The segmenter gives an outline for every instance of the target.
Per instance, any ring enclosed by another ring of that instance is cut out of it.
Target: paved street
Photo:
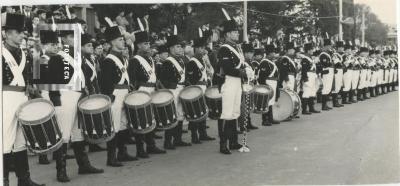
[[[111,168],[105,166],[106,152],[89,154],[92,164],[105,169],[105,174],[81,176],[77,174],[77,166],[75,160],[68,160],[67,164],[68,173],[72,181],[64,184],[56,182],[55,162],[49,165],[37,165],[37,157],[31,157],[30,161],[32,175],[35,180],[53,186],[103,186],[107,185],[130,186],[157,186],[161,185],[168,186],[215,186],[228,185],[232,186],[282,184],[370,184],[399,182],[399,117],[398,92],[392,92],[388,94],[327,112],[305,116],[290,122],[286,122],[269,127],[261,127],[257,130],[251,131],[248,137],[248,142],[251,149],[251,153],[240,153],[236,151],[231,155],[221,155],[218,151],[218,141],[208,142],[190,147],[182,147],[169,152],[165,155],[154,155],[149,159],[126,163],[123,168]],[[208,121],[210,127],[209,132],[211,136],[217,136],[216,121]],[[253,123],[258,126],[260,125],[260,115],[252,115]],[[129,153],[135,154],[135,145],[129,145]],[[184,134],[185,140],[189,141],[190,134]],[[15,186],[15,176],[11,174],[12,181]],[[158,144],[161,148],[162,140],[158,140]]]

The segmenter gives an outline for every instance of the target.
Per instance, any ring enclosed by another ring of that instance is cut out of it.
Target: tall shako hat
[[[59,34],[61,34],[57,31],[57,27],[54,20],[54,17],[51,17],[52,21],[51,28],[48,30],[41,30],[39,31],[40,41],[42,44],[51,43],[58,43],[59,41]]]
[[[199,26],[198,31],[198,39],[197,37],[194,41],[194,43],[193,47],[205,47],[207,44],[207,37],[204,37],[204,35],[202,30]]]
[[[109,27],[106,28],[105,33],[105,37],[108,42],[123,36],[122,32],[118,25],[116,25],[112,22],[110,18],[106,17],[105,16],[105,21],[107,22]]]
[[[238,29],[238,26],[235,21],[236,20],[231,19],[229,15],[223,7],[222,10],[222,11],[226,19],[221,25],[222,29],[223,27],[222,35],[223,35],[228,32],[235,31],[239,30]]]
[[[137,18],[138,23],[140,30],[141,31],[136,32],[135,35],[135,43],[149,42],[149,37],[147,31],[145,31],[144,27],[141,21],[140,22],[140,18]]]
[[[292,39],[292,34],[289,34],[289,38],[288,41],[285,46],[286,48],[286,50],[293,49],[297,48],[296,47],[294,41]]]
[[[178,34],[177,27],[175,24],[174,27],[173,35],[168,36],[167,39],[167,44],[166,44],[168,48],[176,45],[181,45],[182,43],[181,39],[178,37],[177,32]]]
[[[6,17],[1,19],[6,21],[2,23],[2,29],[7,30],[14,29],[18,31],[22,31],[25,30],[25,16],[21,14],[7,13],[6,12],[5,16]]]
[[[265,53],[268,54],[276,52],[276,48],[274,44],[273,45],[270,37],[267,38],[267,43],[264,47],[265,49]]]
[[[327,46],[332,45],[332,42],[327,32],[324,34],[326,34],[326,38],[324,38],[323,42],[324,40],[324,46]]]

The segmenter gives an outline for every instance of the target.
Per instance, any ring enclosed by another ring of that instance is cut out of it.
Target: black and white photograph
[[[400,182],[398,47],[399,0],[301,0],[221,1],[192,0],[108,1],[103,0],[15,1],[1,1],[1,99],[1,180],[0,185],[9,186],[223,186],[301,185],[396,185]]]

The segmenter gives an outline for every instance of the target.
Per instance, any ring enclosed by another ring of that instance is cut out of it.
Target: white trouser
[[[268,105],[269,106],[271,106],[275,104],[276,94],[277,94],[276,92],[277,84],[277,80],[268,80],[267,78],[266,83],[266,84],[270,86],[272,89],[273,93],[273,97],[269,100]]]
[[[395,70],[391,69],[389,71],[389,82],[387,83],[392,83],[394,78],[394,71]]]
[[[225,77],[225,81],[221,88],[222,100],[222,112],[220,118],[220,119],[229,120],[237,119],[240,115],[241,95],[242,95],[241,78],[237,77],[234,77],[226,75]]]
[[[371,80],[372,76],[371,70],[369,69],[367,69],[366,79],[364,88],[366,88],[370,87]]]
[[[366,87],[367,71],[366,69],[362,69],[360,73],[360,77],[358,89],[362,89]]]
[[[316,73],[312,72],[307,72],[308,80],[307,82],[303,82],[303,87],[302,85],[303,92],[302,97],[305,98],[314,97],[316,92],[316,87],[315,89],[316,83],[316,81],[315,83],[317,77]]]
[[[370,87],[375,87],[377,85],[378,71],[372,71],[371,79],[370,80],[370,85],[369,83]]]
[[[114,124],[115,132],[121,131],[127,129],[127,122],[128,124],[126,113],[124,109],[124,104],[123,102],[125,97],[128,93],[128,89],[114,89],[113,95],[115,96],[115,99],[111,107],[113,120]]]
[[[334,69],[332,68],[327,68],[323,70],[329,70],[329,73],[327,74],[323,74],[322,78],[323,84],[322,95],[326,95],[330,93],[332,88],[334,75]]]
[[[63,139],[64,143],[68,143],[71,138],[72,143],[73,142],[79,141],[83,141],[84,139],[81,129],[78,128],[78,117],[77,113],[78,109],[77,104],[81,95],[81,93],[80,92],[72,91],[60,91],[61,97],[61,106],[59,106],[55,107],[56,116],[59,124]],[[50,99],[47,91],[42,91],[42,97],[46,99]]]
[[[393,74],[394,79],[393,77],[393,82],[397,82],[398,80],[398,70],[396,69],[392,70],[395,72],[393,72],[394,76]]]
[[[343,84],[343,69],[337,69],[338,72],[335,75],[334,73],[335,82],[335,86],[334,91],[331,92],[335,93],[339,93],[341,88],[342,88]]]
[[[389,70],[385,70],[384,73],[384,81],[383,81],[385,84],[389,82],[389,77],[390,71]]]
[[[182,90],[184,88],[183,85],[179,85],[179,83],[176,88],[177,89],[168,89],[173,92],[174,97],[174,101],[176,108],[177,120],[179,121],[183,121],[184,119],[182,107],[182,105],[179,98],[179,94]]]
[[[2,115],[3,121],[2,136],[3,134],[3,154],[22,151],[26,149],[26,143],[21,126],[17,122],[16,112],[20,105],[29,100],[27,96],[26,96],[24,92],[8,91],[2,91],[3,95],[2,97],[3,103]]]
[[[353,70],[348,69],[343,75],[343,91],[347,91],[346,92],[350,90],[351,89],[351,85],[352,81]]]
[[[378,75],[377,80],[378,78],[377,83],[379,85],[383,84],[383,71],[384,70],[380,69],[378,71],[377,77]]]
[[[288,75],[288,79],[290,80],[286,81],[283,81],[282,84],[283,89],[289,89],[293,91],[294,91],[295,85],[295,76],[293,75]]]
[[[315,96],[317,94],[319,90],[321,85],[323,86],[322,78],[317,75],[317,77],[315,83]]]
[[[360,74],[360,70],[353,70],[352,79],[352,90],[356,90],[358,88],[359,84]]]

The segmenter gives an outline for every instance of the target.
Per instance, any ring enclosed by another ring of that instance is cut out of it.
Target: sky
[[[375,13],[382,22],[391,25],[396,25],[397,21],[396,20],[396,6],[399,6],[395,4],[397,0],[354,0],[354,3],[361,4],[365,4],[371,7],[371,11]]]

